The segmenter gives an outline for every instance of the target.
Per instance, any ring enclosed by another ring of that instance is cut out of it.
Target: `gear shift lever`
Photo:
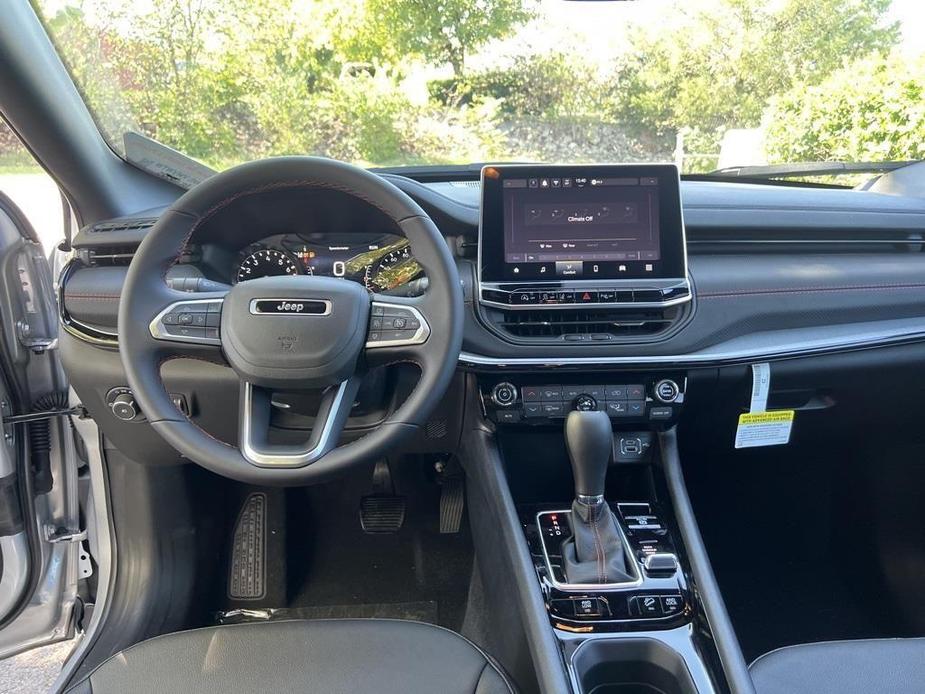
[[[621,582],[630,580],[627,568],[623,540],[617,526],[617,521],[604,499],[605,478],[612,451],[612,427],[607,414],[597,411],[573,411],[567,417],[565,427],[566,442],[575,481],[575,498],[570,515],[573,537],[563,543],[562,552],[566,577],[569,584],[595,584]]]
[[[568,415],[565,425],[566,444],[572,467],[575,484],[576,499],[587,505],[603,501],[606,474],[612,451],[612,429],[609,417],[602,411],[575,411]]]

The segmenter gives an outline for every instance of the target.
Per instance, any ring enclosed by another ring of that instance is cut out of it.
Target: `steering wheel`
[[[345,163],[315,157],[280,157],[248,163],[214,175],[187,192],[163,213],[137,249],[124,281],[118,319],[120,353],[128,383],[152,428],[182,455],[220,475],[258,485],[300,485],[318,482],[356,464],[373,460],[404,441],[423,425],[444,394],[455,370],[462,342],[463,301],[459,277],[448,246],[431,219],[410,197],[380,177]],[[225,293],[185,293],[168,287],[165,276],[198,228],[239,199],[280,190],[307,191],[320,189],[340,191],[382,211],[409,241],[414,255],[429,279],[425,294],[412,298],[370,294],[362,285],[345,279],[308,276],[267,277],[239,283]],[[197,358],[230,365],[240,379],[238,446],[211,437],[175,406],[160,376],[160,367],[173,358]],[[397,362],[414,362],[421,370],[419,381],[406,400],[371,432],[345,445],[337,446],[366,368]],[[309,438],[299,445],[272,443],[270,433],[273,390],[323,390],[319,411]]]

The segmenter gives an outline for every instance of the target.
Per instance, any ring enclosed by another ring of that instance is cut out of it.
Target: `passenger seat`
[[[823,642],[784,647],[770,652],[758,658],[749,668],[757,694],[921,694],[925,689],[925,638],[875,639]]]

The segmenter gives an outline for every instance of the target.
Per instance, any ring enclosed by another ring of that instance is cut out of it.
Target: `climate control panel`
[[[534,375],[506,378],[485,379],[480,384],[486,417],[499,424],[519,424],[536,425],[549,424],[565,418],[570,411],[602,411],[607,413],[615,423],[624,422],[637,425],[641,422],[671,423],[676,420],[684,400],[685,380],[682,374],[598,374],[590,378],[584,375],[570,379],[553,382]]]

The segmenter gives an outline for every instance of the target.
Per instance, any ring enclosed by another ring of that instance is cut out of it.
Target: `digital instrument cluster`
[[[235,283],[261,277],[287,275],[318,275],[344,278],[361,283],[371,292],[388,292],[423,277],[423,270],[413,256],[407,239],[392,235],[363,236],[353,234],[340,237],[316,234],[311,235],[285,234],[267,238],[246,247],[240,251],[232,276]]]

